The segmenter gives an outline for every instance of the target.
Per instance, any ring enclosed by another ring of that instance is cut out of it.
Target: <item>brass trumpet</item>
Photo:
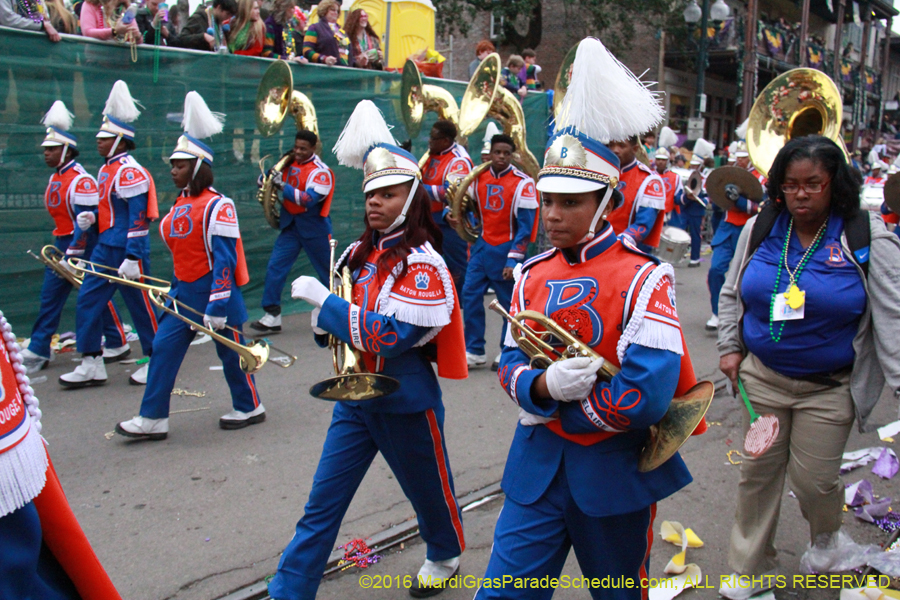
[[[229,338],[208,327],[191,319],[179,312],[183,309],[202,317],[204,313],[195,309],[176,299],[168,293],[158,288],[148,290],[148,296],[151,302],[161,310],[181,320],[191,326],[196,331],[207,334],[215,341],[236,352],[240,358],[240,366],[242,371],[251,375],[259,371],[270,358],[271,351],[275,351],[284,356],[282,360],[272,360],[273,363],[283,368],[290,368],[298,358],[273,346],[265,339],[254,340],[245,345]],[[224,329],[243,335],[242,331],[226,325]]]
[[[310,389],[310,395],[324,400],[347,401],[359,401],[375,399],[394,392],[399,388],[399,381],[389,376],[368,372],[364,367],[360,353],[350,345],[334,335],[329,335],[329,346],[332,352],[335,376],[331,377],[313,385]],[[335,277],[335,256],[336,240],[332,239],[330,243],[331,252],[330,256],[331,292],[348,302],[352,302],[352,276],[348,266],[343,266],[340,277]]]
[[[76,289],[80,288],[83,282],[83,273],[73,273],[59,263],[67,258],[59,249],[52,245],[44,245],[39,254],[35,254],[29,249],[27,253],[47,266],[58,276],[66,281]]]
[[[508,321],[510,333],[521,350],[530,357],[530,367],[547,369],[554,361],[577,357],[602,358],[599,354],[581,340],[548,317],[536,311],[528,310],[520,311],[514,318],[495,300],[488,306]],[[670,459],[687,440],[699,424],[710,406],[715,390],[711,381],[700,381],[685,394],[672,400],[666,413],[660,422],[651,426],[647,442],[640,455],[638,466],[640,472],[652,471]],[[605,359],[597,375],[601,380],[609,382],[621,370]],[[530,320],[542,327],[545,331],[535,331],[525,320]],[[563,346],[564,350],[558,350],[557,346]]]

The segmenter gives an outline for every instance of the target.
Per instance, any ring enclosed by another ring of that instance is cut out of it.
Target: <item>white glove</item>
[[[318,317],[320,312],[320,308],[316,306],[311,313],[311,324],[313,331],[316,335],[327,335],[328,332],[318,327]]]
[[[59,262],[62,268],[74,275],[78,275],[79,273],[73,264],[69,262],[68,257],[63,260]],[[79,260],[75,263],[80,267],[84,266],[83,265],[83,261]]]
[[[96,216],[93,212],[85,211],[78,214],[76,218],[76,222],[78,226],[82,231],[87,231],[96,221]]]
[[[519,423],[524,426],[534,426],[548,423],[558,419],[555,417],[543,417],[526,411],[520,408],[518,418]]]
[[[315,277],[305,276],[301,276],[292,283],[291,294],[294,299],[303,299],[315,307],[321,308],[331,292]]]
[[[216,330],[220,330],[225,328],[226,322],[227,317],[221,317],[213,316],[205,314],[203,318],[204,326],[210,329]]]
[[[597,377],[597,372],[603,364],[603,359],[593,360],[586,357],[577,357],[554,362],[546,371],[546,382],[552,398],[558,401],[580,401],[586,398],[594,387]]]
[[[125,258],[118,269],[119,276],[131,280],[136,280],[140,279],[142,275],[140,269],[140,261]]]

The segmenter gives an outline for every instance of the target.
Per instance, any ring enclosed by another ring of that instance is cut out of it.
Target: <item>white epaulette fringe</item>
[[[0,518],[21,508],[31,501],[39,494],[46,484],[46,473],[48,466],[48,459],[42,438],[30,417],[27,416],[29,430],[22,441],[12,448],[0,454]]]
[[[673,326],[645,318],[647,307],[651,296],[656,286],[664,277],[668,277],[674,293],[675,280],[673,266],[667,263],[662,263],[650,272],[641,288],[637,298],[634,310],[618,342],[616,351],[620,365],[628,347],[633,343],[652,348],[672,351],[679,355],[685,354],[680,330]]]

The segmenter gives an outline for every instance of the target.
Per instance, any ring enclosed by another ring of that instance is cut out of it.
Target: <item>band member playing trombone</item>
[[[117,80],[108,98],[100,131],[97,135],[97,150],[106,161],[98,174],[99,200],[96,204],[85,198],[77,206],[75,243],[66,256],[80,258],[76,252],[81,237],[99,230],[99,240],[91,257],[91,261],[118,269],[118,275],[136,281],[149,272],[149,222],[158,218],[155,185],[149,173],[130,156],[129,152],[135,148],[133,122],[141,114],[125,83]],[[102,316],[107,304],[117,289],[121,292],[133,320],[145,357],[150,355],[157,324],[154,311],[145,292],[123,285],[111,285],[109,281],[99,277],[87,275],[79,293],[76,308],[76,347],[82,354],[82,363],[72,372],[59,377],[60,384],[65,387],[74,388],[104,384],[108,380],[101,350],[101,328]],[[147,364],[131,375],[129,382],[138,385],[146,384]]]
[[[454,495],[453,479],[443,435],[444,410],[437,376],[459,379],[467,377],[462,323],[451,277],[440,253],[441,233],[432,220],[415,157],[396,146],[383,118],[372,102],[365,99],[356,107],[334,149],[342,165],[365,169],[366,230],[337,263],[339,269],[346,265],[353,276],[352,303],[330,292],[316,278],[304,276],[293,282],[292,295],[314,305],[313,327],[317,334],[329,333],[361,352],[366,370],[396,378],[402,384],[393,392],[361,402],[337,401],[304,513],[283,555],[268,591],[275,600],[313,600],[344,515],[371,462],[380,450],[414,508],[427,549],[426,558],[409,593],[417,598],[438,594],[443,588],[432,584],[456,575],[465,545],[460,511]],[[430,363],[437,361],[437,375]]]
[[[334,191],[334,173],[315,153],[319,137],[311,131],[301,129],[296,135],[292,154],[293,160],[282,174],[282,206],[279,223],[281,230],[273,248],[267,268],[262,303],[265,314],[261,319],[250,324],[251,329],[263,332],[281,332],[281,295],[289,273],[301,250],[305,250],[308,258],[321,281],[327,281],[330,249],[329,245],[332,229],[329,213]]]
[[[42,144],[45,163],[54,170],[45,193],[45,205],[55,224],[53,244],[63,257],[71,247],[71,255],[89,258],[96,242],[95,236],[82,236],[77,246],[72,245],[75,228],[75,204],[95,204],[98,200],[97,182],[78,162],[77,138],[69,132],[73,117],[62,101],[56,101],[42,120],[48,131]],[[33,328],[28,348],[22,350],[23,363],[30,375],[46,367],[51,357],[51,339],[58,327],[63,309],[73,285],[48,267],[45,272],[41,293],[41,307]],[[109,362],[123,359],[131,353],[122,325],[114,304],[110,301],[108,311],[103,314],[103,334],[105,338],[104,361]],[[68,263],[61,259],[59,266],[67,269]]]
[[[656,503],[688,484],[692,479],[678,453],[654,470],[639,473],[638,460],[650,426],[661,419],[677,390],[680,394],[696,383],[676,313],[672,267],[639,251],[627,235],[618,239],[607,218],[624,200],[616,188],[620,175],[618,156],[601,143],[604,135],[623,140],[655,126],[663,114],[656,98],[594,38],[581,41],[558,129],[549,142],[537,187],[542,195],[541,217],[552,249],[525,262],[516,282],[510,314],[528,309],[545,315],[604,358],[561,358],[545,369],[530,366],[529,355],[517,347],[510,328],[499,371],[500,384],[520,407],[519,420],[501,484],[507,496],[496,526],[490,561],[477,599],[549,599],[553,590],[496,588],[489,584],[506,576],[529,578],[557,578],[573,545],[584,578],[632,579],[631,589],[590,589],[592,598],[639,599],[647,596],[639,580],[647,575]],[[622,370],[602,382],[596,374],[607,362]],[[627,105],[602,101],[620,94],[630,99]],[[581,115],[581,106],[593,106],[593,115]]]
[[[170,158],[172,181],[182,191],[174,205],[160,223],[160,234],[173,256],[174,276],[171,296],[181,303],[202,313],[202,325],[213,330],[223,329],[226,324],[238,330],[248,317],[239,287],[249,281],[234,202],[213,189],[212,150],[200,140],[221,132],[223,117],[212,113],[200,95],[192,90],[185,98],[183,126],[185,133],[180,137]],[[115,431],[126,437],[159,440],[167,438],[170,398],[178,371],[196,331],[186,322],[166,313],[162,318],[154,342],[154,355],[139,416],[117,424]],[[239,354],[216,341],[216,351],[223,365],[225,377],[231,391],[234,410],[219,419],[221,429],[239,429],[265,420],[265,410],[259,399],[254,377],[241,371]],[[228,331],[236,343],[243,343],[243,337],[235,331]],[[185,316],[200,324],[201,318],[185,311]]]

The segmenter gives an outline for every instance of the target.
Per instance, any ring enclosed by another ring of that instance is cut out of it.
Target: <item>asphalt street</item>
[[[55,379],[75,366],[74,354],[60,354],[40,376],[48,378],[34,386],[43,411],[44,434],[68,499],[101,560],[125,600],[213,600],[247,588],[272,574],[303,510],[333,407],[308,395],[310,385],[332,374],[331,355],[313,344],[307,313],[284,318],[284,333],[270,338],[274,344],[300,357],[290,370],[267,365],[256,377],[268,418],[264,423],[237,431],[220,431],[217,419],[231,409],[229,393],[211,342],[191,347],[175,385],[191,395],[173,395],[169,438],[161,442],[135,442],[112,434],[115,423],[137,414],[143,388],[127,384],[134,364],[108,366],[109,382],[105,387],[73,391],[60,388]],[[687,560],[700,566],[711,588],[686,591],[681,598],[715,598],[719,576],[728,574],[727,553],[739,467],[730,463],[728,451],[740,449],[740,404],[721,391],[708,414],[710,432],[690,440],[681,451],[695,479],[689,487],[660,503],[655,528],[664,520],[675,520],[694,530],[706,546],[688,550]],[[446,410],[445,434],[458,498],[489,488],[500,480],[518,412],[489,369],[478,369],[463,381],[441,380]],[[343,523],[337,544],[373,536],[415,516],[385,462],[378,457],[361,485]],[[404,598],[395,576],[415,575],[424,557],[424,545],[416,538],[383,554],[379,562],[365,570],[354,568],[327,577],[320,588],[319,599]],[[678,310],[698,378],[720,381],[714,335],[703,331],[711,310],[705,280],[709,257],[704,257],[703,269],[676,269]],[[503,501],[501,496],[464,513],[467,548],[461,563],[462,574],[482,576],[488,561],[494,524]],[[793,576],[808,542],[808,529],[787,486],[777,538],[783,573]],[[846,512],[843,527],[859,542],[880,543],[888,536]],[[662,578],[663,567],[679,549],[655,537],[649,575]],[[778,600],[837,598],[835,589],[813,590],[790,586],[776,591]],[[867,477],[880,495],[897,495],[896,481],[881,481],[864,466],[844,476],[847,484]],[[885,394],[871,421],[880,425],[897,419],[897,401]],[[877,434],[853,432],[847,450],[882,445]],[[390,577],[391,589],[362,589],[366,576]],[[472,598],[475,589],[447,589],[440,597],[450,599]],[[499,340],[500,318],[489,311],[488,340]],[[560,589],[554,598],[588,598],[585,590]],[[571,553],[564,574],[579,576],[578,564]],[[26,335],[31,323],[12,323],[19,336]]]

